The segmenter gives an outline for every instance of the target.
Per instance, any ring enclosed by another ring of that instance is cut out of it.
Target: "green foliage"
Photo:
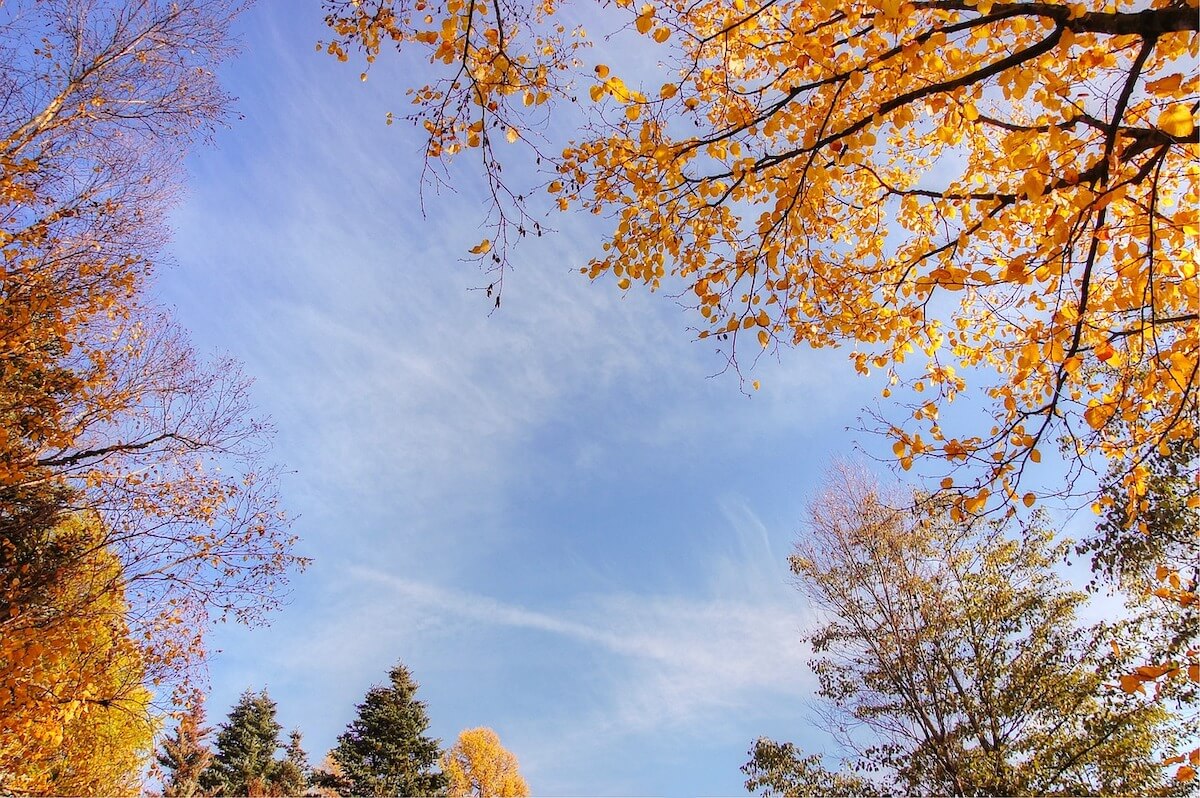
[[[280,747],[279,734],[282,727],[276,720],[276,705],[265,689],[259,693],[248,690],[244,692],[229,714],[227,722],[222,725],[216,739],[216,752],[210,765],[201,775],[200,786],[211,794],[227,796],[254,796],[295,794],[283,790],[294,785],[283,783],[290,777],[283,761],[276,759],[276,752]]]
[[[781,743],[760,737],[750,750],[751,759],[741,770],[748,776],[744,786],[751,792],[760,792],[765,796],[800,796],[829,797],[850,795],[875,796],[882,794],[875,785],[865,779],[828,770],[822,763],[819,755],[806,756],[790,742]]]
[[[398,663],[389,673],[390,687],[372,687],[357,708],[357,718],[350,723],[329,755],[340,770],[340,777],[327,776],[321,784],[343,795],[369,796],[400,795],[440,795],[447,787],[444,776],[434,769],[440,755],[440,740],[425,736],[429,721],[424,703],[415,699],[417,684],[406,667]]]
[[[1156,595],[1162,570],[1178,572],[1189,584],[1180,585],[1180,590],[1195,594],[1197,577],[1200,573],[1200,548],[1197,537],[1200,532],[1200,487],[1196,478],[1199,452],[1195,441],[1175,442],[1137,465],[1126,468],[1116,467],[1110,471],[1102,500],[1107,509],[1097,526],[1095,534],[1077,547],[1078,554],[1091,554],[1092,569],[1098,581],[1106,581],[1119,587],[1135,600],[1164,598],[1158,609],[1165,635],[1159,650],[1150,653],[1150,659],[1166,661],[1193,647],[1200,633],[1200,606],[1194,601],[1180,601],[1182,593],[1172,596]],[[1132,509],[1126,498],[1127,488],[1119,477],[1124,472],[1135,473],[1144,486],[1144,493]]]
[[[1136,640],[1140,630],[1132,621],[1080,626],[1075,617],[1086,596],[1070,589],[1053,571],[1068,551],[1068,543],[1057,543],[1038,515],[1025,525],[977,520],[950,522],[950,502],[931,498],[886,497],[867,479],[843,468],[810,510],[809,522],[791,564],[801,589],[830,620],[810,635],[820,696],[827,703],[832,730],[853,753],[850,766],[882,792],[952,795],[1011,795],[1158,794],[1169,792],[1160,753],[1174,742],[1174,727],[1167,709],[1117,689],[1113,683],[1128,665],[1109,643]],[[756,788],[787,789],[788,794],[826,794],[838,786],[816,759],[766,745],[747,767]]]
[[[302,735],[298,729],[293,729],[289,735],[289,741],[286,747],[284,760],[280,762],[276,774],[275,781],[277,794],[287,796],[297,796],[305,794],[311,780],[311,770],[308,763],[307,756],[302,746]]]

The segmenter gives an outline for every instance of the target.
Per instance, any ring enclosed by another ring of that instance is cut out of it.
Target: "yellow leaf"
[[[755,380],[752,382],[752,386],[755,391],[759,390],[761,386],[759,380]]]
[[[513,143],[517,141],[519,134],[517,130],[513,127],[509,127],[506,133],[506,138],[508,142]]]
[[[767,331],[763,329],[760,329],[757,335],[758,341],[763,348],[768,347],[769,343],[769,335]]]
[[[1031,507],[1035,504],[1036,500],[1036,496],[1031,492],[1024,494],[1022,500],[1023,504],[1027,507]]]
[[[480,255],[488,253],[491,248],[491,244],[490,240],[485,238],[482,242],[468,251],[472,254]]]
[[[670,29],[665,27],[659,27],[654,32],[652,36],[653,40],[658,43],[664,43],[670,37],[671,33]]]
[[[647,33],[653,24],[654,13],[654,9],[649,9],[637,18],[635,24],[637,31],[642,34]]]
[[[1172,105],[1162,112],[1158,119],[1157,126],[1169,135],[1178,138],[1183,138],[1189,136],[1194,127],[1193,113],[1188,106],[1181,103]]]
[[[1031,170],[1026,173],[1022,185],[1022,189],[1024,194],[1033,199],[1039,198],[1043,195],[1045,186],[1044,179],[1042,175],[1036,171]]]
[[[1180,72],[1173,74],[1146,84],[1146,90],[1151,93],[1156,94],[1171,94],[1178,90],[1182,82],[1183,76]]]
[[[660,90],[660,95],[662,99],[669,99],[673,97],[677,94],[678,88],[675,84],[667,83],[662,86]]]
[[[1121,690],[1127,693],[1143,692],[1143,680],[1135,675],[1122,675],[1119,680]]]
[[[1029,451],[1029,459],[1033,462],[1038,464],[1041,460],[1041,456],[1039,450],[1035,448]]]
[[[618,280],[617,286],[622,290],[626,290],[631,286],[631,281],[627,278],[622,278]]]
[[[1084,419],[1093,429],[1098,430],[1102,428],[1106,423],[1108,418],[1108,414],[1105,408],[1101,405],[1097,404],[1093,404],[1086,409],[1084,413]]]

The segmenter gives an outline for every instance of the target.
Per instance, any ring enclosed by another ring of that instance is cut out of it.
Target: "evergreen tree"
[[[190,798],[203,794],[200,787],[201,776],[213,758],[213,752],[203,743],[212,730],[205,726],[205,713],[203,703],[196,699],[191,705],[187,714],[181,718],[173,737],[163,740],[161,752],[157,754],[157,762],[165,771],[163,779],[163,798]]]
[[[305,794],[311,782],[311,773],[306,754],[302,746],[302,737],[299,729],[293,729],[290,733],[284,760],[280,762],[273,781],[272,794],[287,796],[300,796]]]
[[[215,794],[229,796],[256,796],[277,794],[275,789],[280,763],[274,756],[280,745],[278,737],[282,727],[276,720],[276,705],[265,689],[260,693],[246,690],[230,712],[227,722],[222,725],[216,739],[216,752],[212,762],[202,775],[200,782],[202,788]]]
[[[373,687],[357,708],[358,716],[338,739],[338,745],[329,753],[340,769],[342,778],[327,784],[341,795],[374,796],[425,796],[445,793],[445,777],[434,769],[440,755],[440,741],[423,735],[429,724],[424,703],[413,698],[418,686],[405,666],[398,663],[389,673],[390,687]]]

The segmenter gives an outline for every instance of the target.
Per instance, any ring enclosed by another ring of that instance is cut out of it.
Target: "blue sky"
[[[316,763],[353,716],[354,706],[398,659],[414,670],[436,734],[448,745],[464,727],[496,728],[537,795],[740,795],[746,750],[762,733],[816,749],[829,743],[811,724],[812,680],[799,634],[813,620],[787,577],[786,560],[804,505],[832,456],[851,452],[856,414],[883,386],[854,375],[842,352],[787,351],[755,368],[764,388],[749,397],[709,344],[691,339],[685,314],[670,299],[588,282],[575,271],[597,250],[604,229],[591,218],[554,217],[559,234],[526,243],[506,279],[503,310],[489,315],[476,267],[459,259],[480,237],[486,206],[470,168],[456,169],[455,191],[418,193],[421,139],[411,127],[383,124],[386,111],[404,111],[399,66],[383,62],[363,85],[357,71],[313,50],[323,31],[317,2],[263,0],[240,21],[244,52],[224,70],[244,118],[189,160],[188,193],[173,213],[172,265],[160,272],[156,291],[204,350],[231,352],[256,376],[256,404],[279,428],[274,457],[287,469],[282,492],[312,567],[294,580],[290,604],[265,628],[220,627],[212,637],[210,720],[218,723],[242,689],[268,687],[286,727],[299,727]]]

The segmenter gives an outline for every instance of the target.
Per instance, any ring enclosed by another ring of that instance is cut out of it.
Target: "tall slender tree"
[[[285,756],[278,766],[273,783],[273,793],[282,796],[298,796],[305,795],[311,783],[312,772],[302,744],[302,735],[298,729],[293,729],[289,734],[288,743],[285,748]]]
[[[187,713],[181,717],[173,735],[163,740],[160,751],[156,756],[159,767],[163,769],[163,798],[192,798],[201,794],[200,778],[212,760],[214,753],[204,742],[212,730],[205,725],[206,719],[202,698],[195,697],[190,704]]]
[[[53,590],[47,581],[87,550],[61,551],[46,533],[74,511],[100,513],[105,545],[124,565],[128,622],[143,646],[146,672],[166,686],[186,682],[186,666],[203,656],[202,638],[209,616],[254,617],[274,604],[273,589],[296,563],[286,520],[277,507],[273,466],[263,461],[271,426],[251,417],[247,380],[229,358],[209,365],[199,359],[182,331],[148,301],[144,288],[169,232],[163,222],[181,182],[183,160],[190,149],[232,118],[231,99],[216,80],[217,65],[234,49],[231,28],[244,0],[6,0],[0,4],[0,292],[0,637],[10,620]]]
[[[422,796],[443,794],[446,785],[445,778],[436,768],[440,753],[440,741],[426,735],[429,721],[424,703],[414,698],[418,685],[405,665],[399,663],[389,671],[390,685],[372,687],[357,708],[357,717],[338,738],[338,743],[329,756],[340,768],[341,778],[329,781],[328,785],[343,795],[370,796]]]

